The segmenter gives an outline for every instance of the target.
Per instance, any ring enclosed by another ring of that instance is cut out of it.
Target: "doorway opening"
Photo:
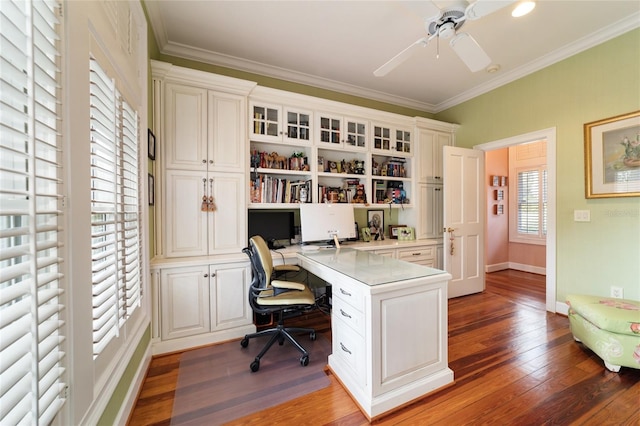
[[[545,129],[490,142],[473,147],[486,152],[542,140],[546,141],[547,188],[547,221],[546,226],[547,230],[546,237],[546,284],[545,288],[546,310],[550,312],[556,312],[556,200],[556,127]],[[487,228],[484,235],[488,235]]]

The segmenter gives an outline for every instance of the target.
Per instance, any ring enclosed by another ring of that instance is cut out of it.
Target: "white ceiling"
[[[500,69],[494,73],[483,71],[472,73],[450,48],[446,40],[434,40],[384,77],[375,77],[372,72],[419,38],[426,36],[423,18],[414,12],[418,2],[386,1],[238,1],[145,0],[156,39],[162,53],[329,89],[435,113],[486,92],[640,26],[640,0],[539,0],[533,12],[522,18],[511,18],[512,4],[478,20],[465,22],[458,32],[466,32],[473,36]],[[452,1],[434,1],[438,6],[444,7]],[[439,59],[435,55],[439,46]]]

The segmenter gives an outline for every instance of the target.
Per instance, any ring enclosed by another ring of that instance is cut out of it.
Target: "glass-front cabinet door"
[[[312,113],[309,111],[302,111],[295,108],[291,108],[284,106],[284,117],[286,118],[285,129],[283,139],[285,142],[310,144],[311,140],[312,124]]]
[[[373,125],[373,149],[378,150],[387,151],[391,151],[391,128],[379,125]]]
[[[406,130],[396,129],[395,149],[397,152],[412,153],[411,140],[411,132]]]
[[[282,110],[281,106],[254,103],[250,103],[250,109],[251,113],[250,128],[251,140],[257,140],[274,142],[282,140],[282,126],[281,122]]]
[[[332,116],[321,113],[318,116],[318,142],[320,145],[331,146],[340,146],[342,142],[341,139],[342,118],[337,116]]]
[[[367,121],[348,118],[345,118],[346,127],[345,130],[345,138],[344,143],[346,148],[356,148],[366,150],[367,146],[367,133],[368,125]]]

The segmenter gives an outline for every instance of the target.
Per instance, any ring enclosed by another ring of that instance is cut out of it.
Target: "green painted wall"
[[[129,361],[129,363],[116,387],[110,400],[102,414],[98,423],[99,426],[106,426],[116,424],[117,415],[134,380],[136,372],[140,365],[144,363],[144,355],[150,344],[151,338],[151,326],[149,325],[145,331],[133,355]]]
[[[640,300],[640,198],[586,199],[583,126],[586,123],[634,111],[640,110],[640,28],[621,36],[452,108],[435,115],[438,120],[460,123],[461,127],[456,135],[456,145],[468,147],[555,126],[557,133],[557,301],[564,302],[566,294],[581,293],[608,296],[612,285],[624,287],[624,297]],[[574,209],[587,209],[591,211],[591,222],[573,222]]]

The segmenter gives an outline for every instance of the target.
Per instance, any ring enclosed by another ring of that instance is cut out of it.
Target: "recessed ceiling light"
[[[531,12],[535,7],[535,2],[533,1],[522,1],[513,9],[512,14],[513,17],[520,17],[525,15]]]

